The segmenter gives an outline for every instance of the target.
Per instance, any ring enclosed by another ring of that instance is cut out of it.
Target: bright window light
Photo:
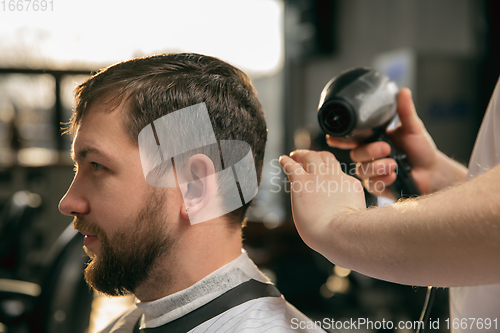
[[[0,13],[0,60],[3,66],[23,66],[60,68],[83,67],[101,67],[137,56],[168,52],[196,52],[218,57],[240,68],[254,76],[269,75],[280,70],[283,62],[283,2],[278,0],[245,0],[123,1],[105,1],[47,0],[52,2],[45,11],[24,10],[4,11]]]

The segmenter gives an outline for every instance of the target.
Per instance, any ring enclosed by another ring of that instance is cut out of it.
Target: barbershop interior
[[[161,53],[192,52],[217,57],[241,69],[251,77],[266,117],[268,136],[261,182],[243,230],[243,247],[262,272],[275,284],[286,300],[312,320],[321,321],[326,318],[341,322],[361,317],[378,324],[383,320],[410,323],[399,329],[369,325],[353,329],[326,327],[328,332],[416,332],[411,324],[421,317],[427,296],[427,287],[385,282],[334,264],[307,246],[300,237],[293,222],[290,197],[290,184],[278,161],[279,156],[301,149],[332,151],[349,173],[354,166],[348,151],[329,147],[318,119],[318,107],[323,88],[331,79],[351,68],[371,68],[386,76],[400,88],[410,87],[418,114],[440,151],[467,166],[482,119],[500,72],[500,2],[495,0],[331,0],[103,1],[96,0],[81,2],[55,0],[29,1],[5,0],[0,5],[0,333],[48,332],[97,333],[135,303],[134,296],[108,297],[94,291],[86,284],[83,273],[89,259],[83,248],[84,236],[72,228],[73,217],[62,215],[57,206],[73,180],[75,172],[71,156],[72,136],[64,133],[64,124],[70,120],[74,106],[74,88],[99,70],[120,61]],[[426,316],[442,324],[432,332],[451,332],[444,323],[449,316],[448,288],[435,288]],[[391,204],[370,194],[366,191],[367,206]]]

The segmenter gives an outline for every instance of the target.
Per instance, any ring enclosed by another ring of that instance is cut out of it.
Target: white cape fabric
[[[500,284],[493,285],[453,288],[450,288],[450,327],[453,333],[478,332],[500,332]],[[469,180],[489,170],[500,163],[500,79],[499,79],[482,123],[481,128],[476,141],[469,166],[469,173],[467,179]],[[461,328],[462,324],[458,329],[453,328],[453,323],[460,323],[464,319],[463,323],[468,323],[468,328]],[[492,323],[490,329],[486,329],[485,323],[489,320]],[[473,324],[473,317],[475,321]],[[481,321],[483,325],[479,324]]]
[[[207,303],[231,289],[251,279],[266,283],[271,283],[259,270],[243,249],[242,254],[236,259],[207,276],[189,288],[152,302],[138,302],[136,308],[123,315],[100,333],[132,333],[135,324],[140,317],[141,323],[141,328],[152,328],[161,326],[183,316]],[[254,299],[232,308],[208,320],[188,332],[193,333],[207,332],[212,333],[232,332],[236,333],[241,332],[253,333],[270,332],[302,332],[307,333],[324,332],[321,328],[305,329],[292,329],[293,323],[300,322],[304,323],[303,327],[306,327],[305,323],[312,323],[311,320],[290,304],[282,297],[265,297]]]

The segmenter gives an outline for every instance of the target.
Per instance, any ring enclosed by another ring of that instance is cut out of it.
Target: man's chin
[[[83,248],[86,254],[93,260],[99,255],[100,251],[100,246],[92,246],[92,248],[90,248],[85,245]]]
[[[112,297],[131,294],[132,288],[128,287],[126,280],[123,280],[124,276],[119,273],[124,271],[122,264],[113,259],[108,258],[104,253],[105,258],[98,258],[94,253],[87,253],[91,258],[84,271],[85,280],[89,286],[99,293]]]

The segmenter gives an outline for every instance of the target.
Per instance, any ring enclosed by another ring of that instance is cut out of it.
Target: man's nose
[[[86,197],[85,197],[83,189],[79,187],[75,177],[73,182],[68,190],[61,200],[59,204],[59,209],[62,214],[70,216],[77,216],[84,215],[88,213],[90,208],[89,203]]]

